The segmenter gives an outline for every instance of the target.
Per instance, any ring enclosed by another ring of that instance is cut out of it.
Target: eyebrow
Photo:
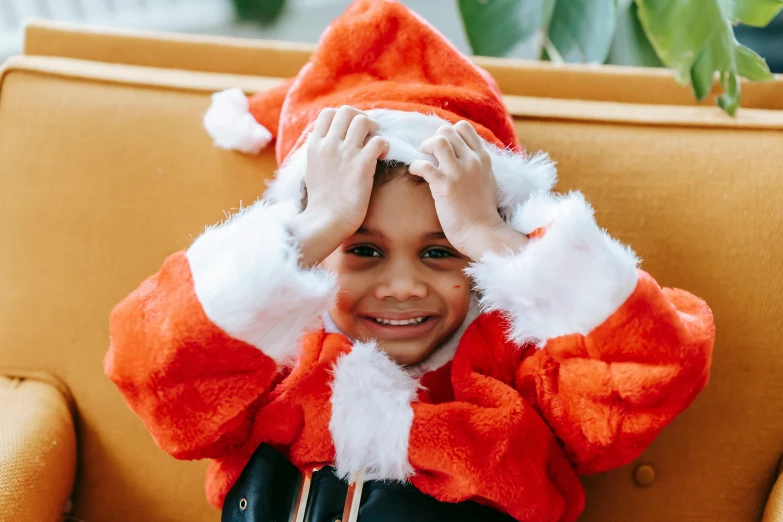
[[[381,231],[371,228],[360,227],[355,234],[365,235],[377,238],[382,240],[387,238]],[[431,232],[424,235],[425,239],[429,240],[442,239],[447,239],[445,233],[441,231]]]
[[[354,234],[366,235],[374,237],[380,239],[385,239],[385,235],[378,230],[371,228],[360,227]]]

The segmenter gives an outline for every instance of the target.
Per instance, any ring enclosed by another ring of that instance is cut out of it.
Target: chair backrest
[[[131,34],[115,35],[38,25],[30,28],[26,55],[7,62],[0,79],[0,367],[54,372],[69,385],[78,406],[79,466],[73,515],[84,520],[215,520],[217,515],[203,500],[203,463],[179,463],[161,452],[102,373],[102,359],[108,344],[107,319],[111,307],[158,268],[166,255],[187,245],[205,226],[223,218],[223,212],[258,198],[275,166],[271,152],[253,158],[213,148],[200,123],[212,91],[237,85],[249,91],[266,88],[295,73],[309,53],[307,46],[213,38]],[[743,87],[747,107],[733,120],[712,106],[694,106],[667,73],[635,69],[552,67],[545,64],[481,60],[500,82],[523,144],[531,150],[545,149],[559,162],[561,191],[579,187],[596,207],[599,224],[635,249],[660,284],[683,287],[705,298],[714,309],[718,334],[711,383],[693,405],[632,465],[584,480],[589,495],[584,521],[676,521],[754,522],[760,518],[783,447],[783,408],[780,318],[783,313],[783,210],[783,111],[783,80]]]

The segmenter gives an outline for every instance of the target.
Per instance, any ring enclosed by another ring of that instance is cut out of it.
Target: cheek
[[[466,315],[469,305],[471,288],[469,279],[460,271],[451,274],[438,284],[438,291],[444,301],[455,321],[460,322],[462,318]]]
[[[336,306],[343,312],[349,312],[361,301],[368,296],[371,296],[372,280],[366,273],[359,272],[341,271],[337,276],[338,293]]]
[[[355,318],[353,312],[363,297],[362,286],[359,278],[345,273],[339,273],[336,280],[338,289],[337,296],[332,306],[329,311],[329,314],[339,330],[345,334],[351,339],[356,339],[359,335]]]
[[[351,280],[352,279],[341,274],[337,279],[337,285],[338,289],[337,296],[334,307],[343,312],[347,312],[353,307],[360,297],[357,293],[357,285]]]
[[[352,309],[366,291],[367,286],[366,275],[364,278],[361,273],[352,270],[347,266],[348,261],[342,253],[338,249],[329,256],[322,262],[322,266],[336,276],[336,281],[338,289],[337,299],[334,307],[331,311],[346,312]]]

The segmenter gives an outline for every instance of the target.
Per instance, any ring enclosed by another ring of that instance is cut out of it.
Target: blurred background
[[[284,4],[278,0],[254,0],[250,2],[226,0],[0,0],[0,59],[20,52],[24,19],[29,18],[41,18],[85,23],[103,26],[250,37],[315,43],[330,21],[344,11],[351,0],[287,0]],[[402,3],[411,7],[431,22],[465,53],[472,52],[467,42],[456,0],[406,0]],[[267,9],[267,17],[256,9],[257,4]],[[517,57],[525,54],[520,50],[514,50]],[[533,48],[529,46],[528,55],[532,57]]]
[[[435,26],[465,54],[584,63],[668,67],[683,86],[689,85],[697,101],[707,99],[717,81],[721,88],[715,102],[731,116],[739,109],[741,96],[740,78],[756,81],[772,80],[772,73],[783,73],[783,0],[667,0],[666,4],[657,0],[401,0]],[[46,19],[104,27],[223,35],[315,43],[330,21],[343,12],[352,0],[0,0],[0,60],[21,52],[23,28],[27,19]]]
[[[0,0],[0,59],[20,52],[24,21],[30,17],[83,23],[102,26],[225,35],[315,43],[327,24],[350,4],[350,0]],[[440,30],[464,53],[474,52],[466,34],[461,8],[470,3],[457,0],[402,0],[405,4],[417,11]],[[783,72],[783,13],[765,28],[753,28],[740,25],[734,30],[737,39],[764,57],[773,72]],[[481,42],[474,46],[478,54],[502,55],[533,59],[538,58],[540,45],[532,38],[501,49],[482,48]],[[623,63],[646,62],[642,59],[622,57],[624,49],[613,49],[608,61]],[[477,0],[473,3],[493,8],[493,3],[504,4],[515,3],[502,0]],[[622,20],[616,28],[622,31]],[[642,65],[657,65],[653,63],[638,63]]]

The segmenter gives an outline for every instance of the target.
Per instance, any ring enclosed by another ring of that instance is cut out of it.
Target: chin
[[[409,366],[418,364],[427,358],[433,352],[433,347],[425,340],[390,340],[386,341],[382,340],[378,340],[379,346],[398,364],[402,366]]]

